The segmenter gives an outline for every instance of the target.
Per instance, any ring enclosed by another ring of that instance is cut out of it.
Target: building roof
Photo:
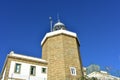
[[[53,27],[53,31],[60,30],[61,29],[66,30],[65,26],[62,22],[58,21]]]
[[[58,22],[53,26],[57,26],[61,25],[66,26],[61,22],[60,21]]]

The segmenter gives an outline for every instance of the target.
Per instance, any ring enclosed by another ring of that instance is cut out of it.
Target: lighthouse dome
[[[66,29],[64,24],[63,23],[59,21],[60,22],[55,23],[53,27],[53,31],[59,30],[63,29],[64,31]]]

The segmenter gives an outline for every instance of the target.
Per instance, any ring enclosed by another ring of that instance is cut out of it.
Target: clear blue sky
[[[104,67],[108,66],[112,68],[112,70],[120,70],[120,0],[0,0],[0,71],[1,71],[7,54],[12,50],[18,53],[31,56],[37,57],[41,57],[41,48],[40,43],[46,33],[50,31],[49,20],[49,16],[52,16],[55,23],[57,21],[56,17],[58,12],[60,14],[60,18],[62,22],[66,25],[68,30],[72,31],[77,33],[81,44],[81,47],[80,47],[83,66],[87,66],[91,64],[97,64],[101,66],[103,70],[105,68]]]

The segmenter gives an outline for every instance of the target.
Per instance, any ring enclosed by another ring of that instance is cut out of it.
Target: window
[[[20,73],[21,68],[21,64],[16,63],[15,65],[15,69],[14,72],[16,73]]]
[[[72,75],[76,75],[76,68],[74,67],[70,67],[71,76]]]
[[[46,73],[47,72],[46,68],[42,68],[42,73]]]
[[[36,71],[36,67],[35,66],[31,66],[30,69],[30,75],[34,75],[35,76]]]

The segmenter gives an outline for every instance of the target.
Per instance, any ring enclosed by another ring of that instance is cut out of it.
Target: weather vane
[[[57,18],[58,22],[60,22],[59,13],[57,13]]]

